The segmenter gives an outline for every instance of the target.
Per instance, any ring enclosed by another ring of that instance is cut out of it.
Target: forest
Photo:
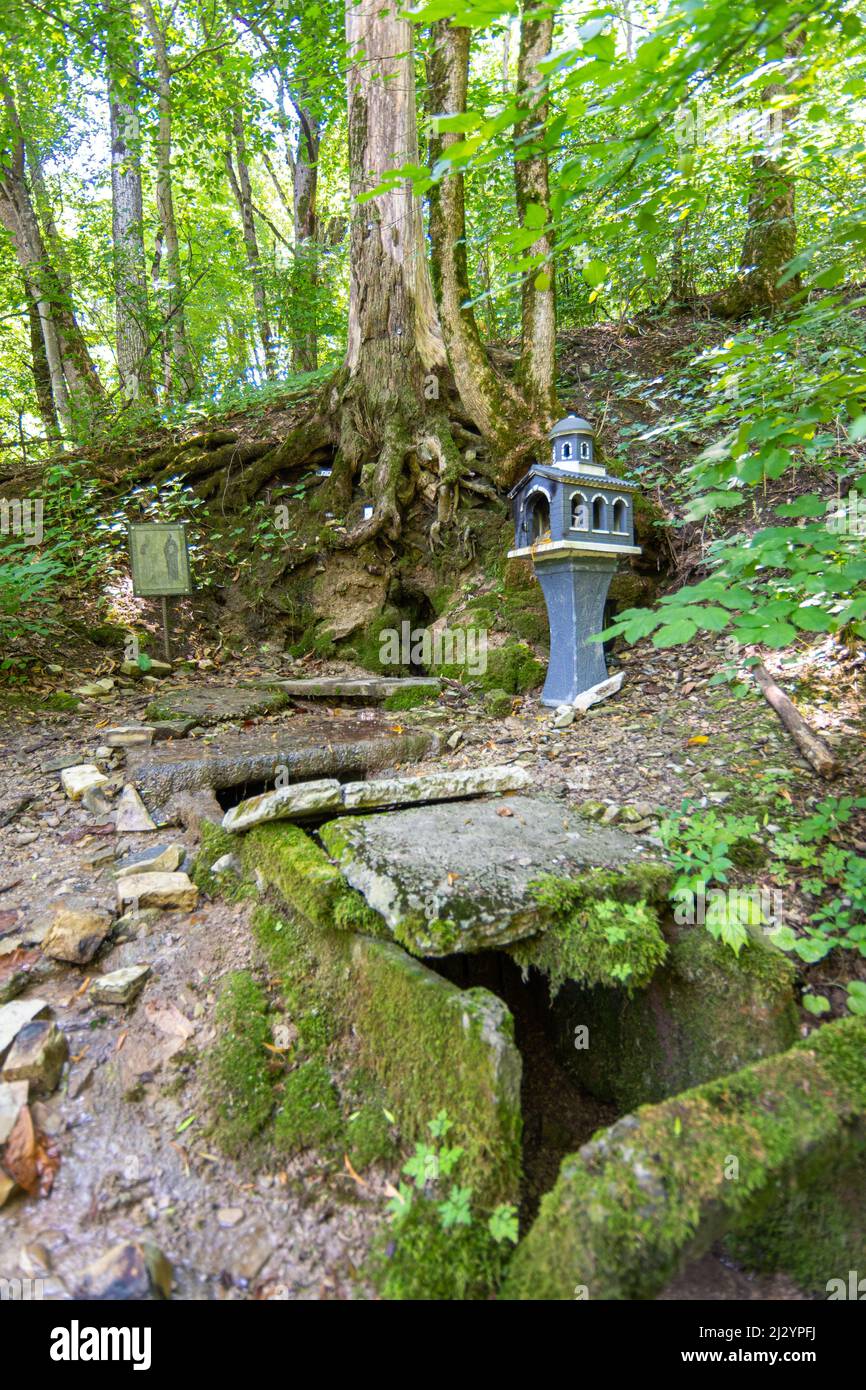
[[[0,24],[0,1298],[41,1301],[574,1301],[732,1305],[759,1323],[781,1301],[820,1302],[866,1298],[866,550],[866,9],[855,0],[419,0],[4,0]],[[694,1321],[671,1324],[671,1358],[700,1339]],[[53,1359],[89,1359],[67,1340]],[[802,1327],[795,1359],[815,1359]]]

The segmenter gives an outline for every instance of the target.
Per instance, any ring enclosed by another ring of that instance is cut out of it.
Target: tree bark
[[[778,282],[786,266],[796,254],[795,179],[782,151],[786,128],[795,113],[791,104],[781,110],[772,106],[787,90],[785,82],[774,82],[762,90],[761,97],[764,109],[762,134],[770,151],[775,144],[778,152],[764,152],[752,156],[747,208],[747,221],[737,277],[734,282],[715,299],[714,309],[723,316],[736,317],[778,309],[801,288],[801,278],[797,274],[780,286]],[[794,60],[802,49],[803,37],[799,35],[789,47],[788,56]]]
[[[276,359],[272,332],[270,323],[260,254],[254,216],[252,190],[250,178],[242,111],[236,107],[232,116],[231,134],[236,164],[235,168],[230,147],[226,152],[226,167],[241,219],[248,268],[250,275],[257,325],[262,349],[265,375],[269,380],[276,376]]]
[[[47,437],[56,437],[59,432],[59,422],[54,400],[51,371],[46,351],[38,305],[29,289],[25,285],[26,305],[28,315],[31,347],[32,370],[40,417]]]
[[[172,79],[165,34],[160,26],[151,0],[142,0],[143,17],[152,43],[158,76],[158,122],[156,203],[163,239],[161,269],[164,286],[163,315],[170,352],[172,387],[186,400],[195,390],[195,376],[187,338],[181,279],[179,243],[173,197],[172,158]]]
[[[48,254],[25,177],[25,144],[18,112],[11,86],[0,76],[0,87],[12,134],[10,150],[0,150],[0,221],[6,229],[39,315],[57,412],[67,432],[75,432],[103,408],[104,393],[68,297]]]
[[[432,188],[429,195],[433,280],[450,365],[460,397],[471,418],[495,453],[508,455],[512,435],[526,431],[526,409],[511,385],[492,366],[485,350],[471,303],[472,296],[467,265],[464,178],[460,170],[446,173]],[[466,111],[471,30],[453,25],[450,21],[438,21],[432,27],[432,42],[427,61],[429,100],[435,114],[458,115]],[[431,166],[436,166],[450,146],[462,138],[458,133],[433,131],[429,149]]]
[[[307,324],[293,341],[292,364],[295,371],[313,371],[318,365],[318,338],[315,309],[318,280],[318,226],[317,203],[318,165],[321,131],[311,113],[302,102],[292,98],[300,129],[293,161],[293,220],[295,259],[294,287],[296,296],[304,296],[308,301]]]
[[[122,393],[129,401],[153,399],[153,386],[150,359],[151,344],[148,329],[147,280],[143,232],[143,202],[140,151],[140,125],[135,104],[125,96],[113,68],[111,47],[109,43],[109,102],[111,153],[112,221],[115,305],[116,352]],[[130,61],[133,74],[138,74],[137,55],[132,55]]]
[[[546,0],[524,0],[521,19],[517,103],[524,115],[515,128],[515,185],[518,216],[522,228],[539,226],[539,234],[526,253],[538,262],[524,273],[522,288],[522,347],[518,378],[532,409],[550,426],[556,417],[556,322],[553,237],[550,227],[550,204],[548,158],[543,142],[548,106],[544,84],[538,65],[552,48],[554,16]]]

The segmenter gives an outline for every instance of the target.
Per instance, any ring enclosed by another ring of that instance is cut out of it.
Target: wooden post
[[[168,597],[163,595],[161,599],[164,652],[164,658],[167,663],[171,662]]]

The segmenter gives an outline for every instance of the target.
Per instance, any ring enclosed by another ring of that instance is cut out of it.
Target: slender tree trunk
[[[305,297],[309,305],[304,328],[293,343],[292,364],[296,371],[314,371],[318,364],[316,311],[316,298],[318,283],[318,232],[317,199],[318,163],[321,134],[319,127],[302,103],[293,101],[300,128],[297,147],[293,161],[293,214],[295,261],[294,289],[297,298]]]
[[[789,105],[781,109],[772,105],[788,90],[785,83],[776,81],[762,90],[764,151],[752,157],[747,208],[747,222],[736,281],[716,298],[714,306],[721,315],[735,317],[779,309],[801,286],[800,275],[795,275],[782,286],[778,283],[786,266],[796,254],[797,232],[795,213],[795,178],[783,150],[786,128],[793,117],[795,108]],[[789,47],[788,56],[793,60],[802,49],[803,38],[800,34]]]
[[[26,288],[26,306],[28,315],[31,347],[32,368],[39,412],[46,434],[49,438],[58,436],[59,424],[52,387],[52,375],[47,355],[38,306],[30,290]]]
[[[449,173],[433,185],[429,197],[433,279],[450,364],[462,402],[482,435],[498,450],[505,448],[512,430],[525,428],[525,411],[512,388],[493,368],[482,342],[471,301],[466,249],[464,177],[461,171]],[[433,112],[456,116],[466,111],[471,30],[441,20],[434,25],[427,65],[429,99]],[[435,166],[449,147],[463,137],[452,132],[434,132],[430,141],[430,163]]]
[[[43,341],[51,374],[55,405],[65,428],[72,431],[77,413],[91,417],[100,411],[104,402],[104,393],[67,295],[47,252],[25,177],[25,146],[16,104],[9,84],[0,78],[0,86],[10,125],[14,133],[11,150],[0,152],[0,221],[9,233],[15,253],[38,312],[43,331]]]
[[[235,169],[230,148],[226,153],[226,165],[230,183],[240,212],[247,263],[250,274],[257,324],[263,355],[265,376],[271,380],[276,374],[276,361],[254,216],[252,190],[250,179],[242,112],[236,108],[232,118],[231,134],[237,168]]]
[[[540,231],[527,254],[536,259],[536,265],[524,273],[522,291],[522,343],[519,380],[531,406],[549,425],[557,413],[555,380],[556,320],[553,250],[553,237],[550,229],[550,201],[547,153],[543,143],[547,108],[546,92],[538,65],[552,48],[554,16],[545,0],[523,0],[518,71],[518,107],[526,113],[515,129],[515,185],[518,216],[522,227]]]
[[[151,0],[141,0],[144,20],[152,42],[158,75],[158,119],[156,203],[163,239],[161,267],[165,288],[163,313],[170,350],[172,383],[183,398],[188,398],[195,390],[195,375],[187,339],[181,278],[179,241],[173,200],[172,157],[172,116],[171,71],[164,32],[160,27]]]
[[[123,394],[127,400],[152,399],[153,391],[150,358],[151,343],[148,328],[147,282],[143,231],[143,202],[140,151],[140,126],[136,108],[115,79],[109,55],[109,92],[115,309],[117,363]],[[138,69],[137,58],[134,54],[130,60],[134,74]]]

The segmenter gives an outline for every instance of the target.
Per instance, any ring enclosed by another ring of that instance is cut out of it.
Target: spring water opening
[[[576,1151],[599,1129],[613,1124],[620,1112],[613,1103],[600,1100],[578,1085],[560,1061],[554,1041],[553,1016],[546,977],[532,967],[526,980],[512,958],[505,951],[487,951],[425,960],[427,966],[460,988],[484,987],[503,1000],[514,1018],[515,1040],[522,1059],[521,1106],[523,1121],[523,1169],[521,1189],[521,1225],[524,1230],[535,1215],[541,1198],[554,1185],[562,1158]]]

